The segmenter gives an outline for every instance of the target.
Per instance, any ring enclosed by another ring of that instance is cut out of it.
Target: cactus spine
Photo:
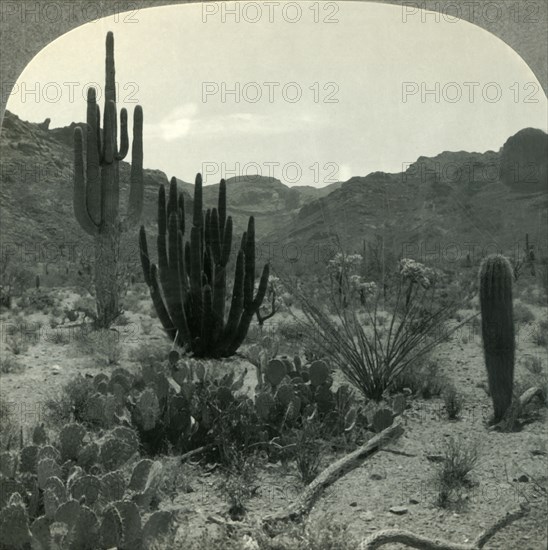
[[[509,261],[503,255],[491,255],[484,259],[480,268],[480,292],[481,322],[484,354],[489,386],[494,408],[494,422],[500,421],[511,404],[513,384],[515,345],[512,296],[513,271]]]
[[[171,179],[167,204],[164,185],[159,188],[158,213],[158,267],[150,262],[145,228],[141,226],[140,237],[140,252],[145,281],[148,285],[155,308],[167,334],[178,345],[189,350],[197,357],[227,357],[234,354],[245,338],[251,321],[263,301],[267,289],[269,273],[269,264],[264,265],[257,294],[254,298],[255,264],[255,239],[254,218],[250,216],[247,231],[243,234],[236,262],[234,284],[228,317],[225,322],[225,307],[227,276],[226,271],[232,244],[232,218],[226,215],[226,182],[221,180],[219,191],[218,207],[202,212],[202,177],[198,173],[195,184],[193,219],[189,239],[183,243],[185,231],[185,215],[183,194],[178,192],[175,178]]]
[[[143,147],[142,142],[143,112],[140,106],[134,107],[134,119],[129,201],[126,219],[121,223],[119,209],[119,163],[127,156],[129,145],[126,108],[120,111],[120,143],[118,147],[113,33],[109,32],[106,39],[106,77],[103,128],[100,127],[100,109],[96,102],[96,90],[90,86],[87,97],[87,125],[85,141],[81,127],[76,127],[74,135],[74,164],[75,170],[73,199],[75,216],[80,226],[95,239],[95,283],[98,326],[107,328],[120,313],[119,300],[119,286],[120,282],[119,263],[120,236],[122,231],[137,224],[141,215],[143,202]]]

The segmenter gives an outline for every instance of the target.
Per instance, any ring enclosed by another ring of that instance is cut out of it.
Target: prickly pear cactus
[[[129,485],[129,489],[139,492],[145,489],[150,471],[154,463],[151,459],[143,459],[136,464],[133,469]]]
[[[99,455],[99,447],[96,442],[91,442],[81,448],[79,452],[76,460],[78,465],[87,470],[94,464],[98,461]]]
[[[269,393],[259,393],[256,397],[255,404],[257,413],[262,421],[267,421],[272,411],[275,406],[275,402],[273,396]]]
[[[68,526],[69,530],[74,527],[78,519],[81,510],[81,506],[79,502],[73,499],[70,499],[60,505],[55,512],[54,520],[59,523],[63,523]]]
[[[99,459],[101,463],[107,471],[116,470],[126,462],[138,451],[139,445],[139,440],[136,434],[128,428],[120,427],[113,430],[102,443],[100,447],[100,452]]]
[[[76,550],[94,550],[98,549],[100,536],[99,531],[99,525],[97,517],[93,510],[86,505],[82,505],[78,516],[69,536],[70,544],[70,548]]]
[[[38,458],[39,447],[35,445],[30,445],[22,448],[20,452],[20,465],[19,467],[22,472],[36,473]]]
[[[121,547],[124,533],[123,528],[122,517],[114,505],[109,505],[103,513],[100,529],[100,536],[102,544],[104,548],[117,548]]]
[[[29,527],[29,520],[23,499],[19,493],[15,493],[11,495],[7,506],[0,511],[0,544],[11,549],[22,549],[29,545],[31,540],[31,533]]]
[[[287,368],[285,364],[280,360],[276,359],[272,359],[267,365],[265,373],[265,379],[274,387],[278,386],[286,375],[287,373]]]
[[[5,451],[0,454],[0,474],[8,478],[14,478],[16,473],[19,460],[18,452],[13,451]]]
[[[135,419],[139,426],[145,431],[153,430],[160,418],[160,406],[155,392],[151,388],[147,388],[138,398],[134,412]]]
[[[123,530],[123,537],[122,548],[129,550],[135,548],[140,548],[142,539],[142,524],[138,506],[133,502],[125,500],[116,502],[114,504],[120,515],[122,520]]]
[[[387,408],[381,408],[374,413],[372,420],[372,426],[375,432],[379,433],[393,424],[393,414],[391,410]]]
[[[329,370],[326,363],[322,360],[318,360],[313,362],[310,366],[309,373],[310,377],[310,381],[313,386],[319,386],[323,384],[327,381],[329,374]]]
[[[115,502],[123,499],[126,488],[126,483],[123,474],[118,470],[108,472],[100,477],[101,485],[101,497],[108,502]]]
[[[37,456],[38,462],[45,458],[49,458],[53,460],[59,464],[61,463],[61,457],[60,453],[56,448],[51,445],[46,445],[39,448],[38,454]]]
[[[173,522],[173,516],[171,512],[165,511],[158,511],[151,514],[143,529],[143,546],[145,550],[149,549],[152,550],[157,541],[169,535]]]
[[[73,499],[80,501],[85,498],[84,502],[89,506],[93,506],[99,497],[102,485],[98,477],[91,475],[84,475],[77,478],[71,485],[70,492]]]
[[[285,407],[289,406],[295,396],[295,390],[291,384],[282,384],[278,389],[276,393],[276,399]]]
[[[18,480],[12,479],[7,479],[0,476],[0,509],[4,508],[8,503],[10,498],[14,493],[18,493],[22,495],[26,493],[25,485]]]
[[[356,424],[357,420],[357,409],[353,406],[346,414],[344,420],[344,430],[345,432],[349,432],[353,429]]]
[[[51,519],[45,516],[41,516],[36,518],[31,525],[30,530],[33,536],[38,542],[40,545],[40,550],[49,550],[52,546],[51,544],[52,540],[52,536],[50,528]]]
[[[84,427],[77,423],[72,423],[64,426],[59,434],[60,449],[62,461],[71,460],[77,460],[80,452],[82,448],[84,439],[87,433]]]
[[[43,497],[44,511],[45,515],[48,519],[53,521],[56,512],[59,506],[67,500],[66,490],[62,481],[57,477],[51,477],[46,481],[43,493]]]
[[[47,434],[45,429],[45,425],[43,423],[35,427],[33,431],[32,438],[33,444],[39,446],[47,444]]]
[[[50,521],[53,521],[56,512],[59,507],[62,503],[57,496],[54,490],[50,489],[45,489],[42,496],[45,517]]]
[[[62,473],[61,468],[57,462],[52,458],[43,458],[38,462],[37,469],[38,482],[40,489],[44,489],[49,478],[54,477],[62,478]]]

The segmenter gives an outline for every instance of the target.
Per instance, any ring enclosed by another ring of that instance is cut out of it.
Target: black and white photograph
[[[262,0],[258,1],[104,0],[0,0],[0,550],[546,550],[548,543],[548,7],[546,0]]]

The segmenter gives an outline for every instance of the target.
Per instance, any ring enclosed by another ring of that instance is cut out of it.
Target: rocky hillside
[[[382,237],[385,245],[397,255],[401,253],[444,263],[465,259],[468,251],[476,261],[481,255],[499,250],[514,254],[517,245],[522,246],[527,232],[539,256],[548,256],[546,239],[548,196],[544,156],[537,155],[531,168],[531,158],[522,156],[517,151],[508,152],[516,140],[509,140],[499,152],[489,151],[485,153],[444,152],[433,158],[421,157],[403,172],[395,174],[376,172],[363,177],[353,177],[326,197],[313,201],[301,208],[297,216],[282,231],[268,236],[264,243],[278,243],[278,251],[292,250],[284,256],[327,257],[341,246],[347,251],[363,251],[364,242],[370,243]],[[503,183],[501,177],[513,170],[524,179],[512,178],[512,185]],[[524,130],[525,134],[544,140],[548,138],[544,132]],[[513,158],[511,165],[504,160],[509,157]]]
[[[72,242],[76,239],[85,241],[89,238],[79,227],[74,218],[72,206],[73,135],[76,122],[67,127],[50,129],[48,123],[35,124],[20,120],[16,115],[6,111],[3,126],[0,133],[0,151],[2,162],[0,197],[2,218],[0,224],[4,243],[30,244],[39,242],[45,247],[49,243]],[[257,176],[228,179],[229,188],[228,199],[230,212],[234,217],[236,234],[240,234],[246,227],[248,216],[256,216],[258,230],[264,235],[280,229],[289,222],[301,206],[311,200],[325,196],[343,183],[336,183],[320,189],[308,186],[290,188],[275,179]],[[143,223],[152,230],[156,219],[156,202],[158,185],[168,182],[165,172],[157,170],[145,170],[145,194]],[[129,163],[121,162],[121,173],[122,201],[128,197]],[[218,184],[204,187],[204,201],[207,206],[216,206]],[[187,208],[192,206],[193,184],[179,180],[179,186],[187,195]]]
[[[340,245],[348,251],[361,251],[365,243],[382,236],[385,244],[397,253],[403,249],[419,254],[429,252],[430,259],[460,257],[474,245],[475,251],[501,249],[508,252],[529,233],[540,254],[546,255],[547,197],[546,166],[546,134],[540,130],[526,129],[508,139],[499,152],[473,153],[463,152],[444,152],[433,158],[421,157],[401,173],[391,174],[376,172],[318,189],[308,186],[288,187],[275,179],[257,175],[228,179],[228,208],[234,219],[236,236],[244,230],[249,216],[255,215],[258,239],[266,255],[279,263],[298,256],[306,264],[308,258],[315,260],[328,257]],[[47,250],[47,246],[78,242],[82,247],[91,244],[89,238],[76,223],[72,208],[73,125],[50,130],[47,123],[35,124],[22,121],[14,114],[6,112],[0,137],[1,173],[0,199],[1,205],[0,228],[3,246],[22,245],[28,253]],[[145,170],[145,194],[143,222],[154,235],[158,186],[168,180],[160,170]],[[128,198],[129,165],[123,161],[121,168],[122,202]],[[207,206],[216,206],[218,185],[204,187],[204,201]],[[187,195],[187,208],[191,209],[193,185],[179,180],[179,186]],[[128,243],[137,243],[136,230],[127,236]]]
[[[80,227],[74,217],[72,201],[73,179],[73,154],[72,143],[75,124],[65,128],[49,130],[43,125],[25,122],[6,110],[0,138],[0,155],[2,159],[0,194],[1,210],[0,227],[3,251],[15,246],[30,258],[35,256],[39,262],[48,261],[55,262],[62,250],[70,250],[71,245],[80,251],[91,245],[91,239]],[[144,200],[143,221],[148,225],[156,219],[156,201],[158,186],[167,181],[166,175],[158,170],[144,170]],[[121,213],[125,212],[129,191],[129,163],[121,162]],[[136,242],[137,228],[126,239]]]
[[[245,230],[249,216],[254,215],[256,222],[256,226],[261,235],[280,232],[297,214],[299,209],[311,201],[325,196],[342,185],[341,181],[322,188],[316,188],[309,186],[300,186],[288,187],[275,178],[255,175],[227,178],[227,207],[234,220],[237,235]],[[204,186],[204,204],[209,207],[215,207],[217,203],[219,184]],[[194,186],[178,179],[180,187],[192,195]]]

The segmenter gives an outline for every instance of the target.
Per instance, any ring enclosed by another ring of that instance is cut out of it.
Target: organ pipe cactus
[[[202,177],[198,173],[195,184],[192,227],[188,241],[183,241],[185,233],[185,211],[183,194],[178,191],[175,177],[171,180],[167,202],[164,185],[159,188],[158,211],[158,265],[151,263],[149,255],[145,228],[141,226],[140,237],[140,252],[145,281],[148,285],[155,308],[166,332],[177,345],[191,352],[197,357],[228,357],[235,353],[245,338],[251,321],[261,305],[267,289],[269,274],[268,263],[264,266],[256,295],[254,297],[255,265],[255,233],[254,218],[250,216],[247,229],[243,235],[236,261],[234,282],[230,308],[225,320],[227,276],[227,267],[231,251],[233,227],[232,218],[226,214],[226,181],[220,180],[218,207],[202,212]]]
[[[138,224],[141,215],[143,202],[143,146],[142,142],[143,112],[140,106],[135,106],[134,115],[129,201],[126,219],[121,221],[119,202],[120,195],[119,164],[127,155],[129,148],[127,110],[122,108],[120,114],[120,144],[118,144],[113,33],[109,32],[106,39],[106,68],[105,105],[103,117],[103,128],[100,127],[100,109],[96,101],[96,90],[92,87],[88,88],[86,138],[81,127],[76,127],[74,135],[74,186],[73,201],[75,216],[80,225],[95,241],[95,283],[97,314],[97,325],[107,329],[120,312],[119,301],[120,269],[120,235],[123,230]]]
[[[513,316],[512,291],[513,272],[509,261],[503,255],[491,255],[484,259],[480,268],[480,292],[481,322],[485,362],[488,376],[488,382],[494,408],[494,421],[499,423],[510,406],[512,398],[515,348],[515,342]]]

